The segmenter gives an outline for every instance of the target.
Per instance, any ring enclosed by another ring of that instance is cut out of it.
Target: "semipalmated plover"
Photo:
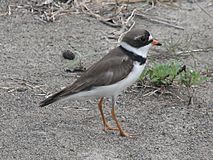
[[[115,115],[115,110],[116,98],[120,92],[128,87],[138,80],[141,74],[144,69],[146,63],[148,50],[153,45],[161,45],[157,40],[153,38],[149,32],[143,29],[131,29],[123,38],[119,46],[113,49],[99,61],[91,66],[86,72],[81,75],[74,83],[60,91],[50,96],[46,99],[40,103],[40,107],[43,107],[61,99],[65,98],[76,99],[83,97],[98,97],[100,98],[98,106],[104,126],[104,130],[115,130],[119,131],[120,135],[127,137],[131,135],[123,130]],[[102,107],[103,97],[108,97],[108,96],[112,97],[112,109],[111,111],[112,117],[116,124],[117,128],[110,127],[105,118],[103,112]]]

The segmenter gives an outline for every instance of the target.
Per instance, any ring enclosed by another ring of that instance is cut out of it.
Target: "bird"
[[[111,50],[101,59],[86,70],[76,81],[60,91],[48,97],[44,100],[40,102],[39,106],[43,107],[48,105],[59,100],[65,99],[65,98],[74,100],[75,99],[79,99],[83,97],[89,98],[90,97],[94,97],[99,98],[98,104],[98,108],[100,113],[101,119],[103,123],[104,131],[115,131],[119,132],[119,135],[125,137],[131,137],[133,136],[123,129],[121,125],[116,116],[115,109],[117,96],[124,90],[138,80],[147,62],[147,56],[149,49],[153,46],[160,46],[162,45],[158,40],[153,38],[151,34],[147,30],[140,28],[135,28],[126,33],[123,37],[121,41],[118,46]],[[111,115],[117,127],[111,127],[107,121],[104,115],[103,108],[103,103],[104,97],[110,97],[112,101]]]

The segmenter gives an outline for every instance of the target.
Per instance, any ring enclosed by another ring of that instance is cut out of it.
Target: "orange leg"
[[[102,110],[103,106],[102,108],[103,97],[101,97],[99,101],[98,106],[101,116],[102,122],[103,120],[104,130],[103,128],[104,131],[111,130],[117,130],[115,131],[120,130],[118,128],[114,128],[110,127],[110,126],[106,120],[103,112],[103,108]]]
[[[112,117],[114,120],[120,133],[120,136],[129,137],[131,137],[131,135],[123,130],[119,122],[116,117],[115,110],[114,105],[115,107],[115,99],[116,98],[112,97],[112,112],[111,110]]]

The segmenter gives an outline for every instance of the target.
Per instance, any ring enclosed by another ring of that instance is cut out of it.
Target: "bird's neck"
[[[120,45],[120,46],[130,52],[132,52],[137,55],[142,56],[144,58],[148,57],[147,56],[148,51],[151,46],[151,44],[138,48],[133,47],[125,42],[121,42]]]
[[[119,46],[120,48],[123,52],[125,54],[132,60],[138,62],[139,62],[140,65],[142,65],[146,63],[146,58],[145,58],[142,56],[128,50],[121,45]]]

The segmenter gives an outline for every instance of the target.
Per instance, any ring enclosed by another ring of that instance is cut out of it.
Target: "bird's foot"
[[[105,126],[103,130],[106,131],[119,131],[119,129],[117,128],[113,128],[108,126],[108,127]]]
[[[118,130],[120,129],[116,128],[111,127],[107,122],[104,126],[104,129],[102,130],[107,131],[120,131]]]
[[[138,135],[134,134],[131,134],[122,130],[121,132],[120,130],[120,136],[124,137],[133,138],[134,138]]]

